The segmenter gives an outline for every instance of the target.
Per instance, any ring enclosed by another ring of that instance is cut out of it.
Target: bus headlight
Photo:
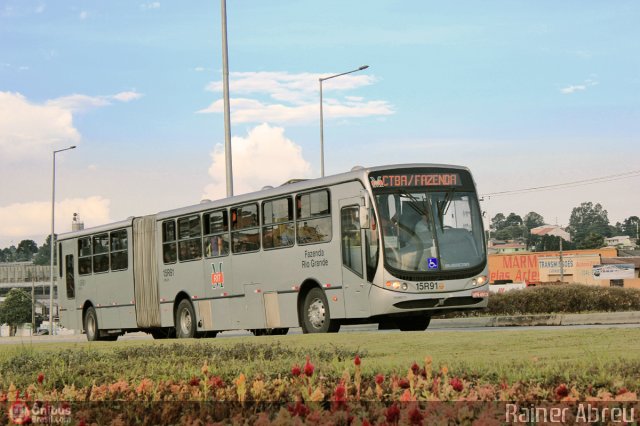
[[[401,283],[398,281],[387,281],[386,283],[386,287],[391,288],[395,290],[399,290],[401,288],[405,291],[408,287],[406,283]]]
[[[471,283],[473,287],[474,286],[481,286],[487,283],[488,282],[488,278],[485,276],[481,276],[474,278]]]

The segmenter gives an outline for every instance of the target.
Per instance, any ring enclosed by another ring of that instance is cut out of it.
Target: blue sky
[[[381,1],[227,1],[236,194],[278,184],[292,177],[319,177],[319,111],[318,78],[368,65],[370,69],[324,82],[326,174],[342,172],[356,165],[414,162],[460,163],[473,169],[480,193],[533,187],[639,170],[640,98],[640,3],[633,1],[487,1],[483,2]],[[224,141],[221,84],[220,2],[216,1],[0,1],[0,247],[33,237],[39,245],[50,227],[51,151],[74,144],[79,148],[59,155],[57,162],[57,231],[69,231],[71,213],[78,212],[88,226],[186,205],[224,195],[224,162],[220,148]],[[540,212],[549,223],[567,224],[572,208],[584,201],[602,202],[612,223],[640,213],[636,177],[567,189],[490,198],[482,204],[489,214]]]

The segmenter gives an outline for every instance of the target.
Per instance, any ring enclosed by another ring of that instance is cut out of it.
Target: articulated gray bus
[[[61,322],[65,327],[85,331],[89,340],[114,340],[125,332],[145,331],[157,338],[215,336],[218,331],[249,329],[255,334],[286,334],[291,327],[301,327],[305,333],[337,332],[341,325],[377,323],[381,329],[426,330],[432,315],[451,310],[486,308],[488,300],[487,262],[483,226],[475,185],[468,169],[454,165],[410,164],[355,169],[347,173],[316,179],[291,182],[275,188],[173,210],[61,235],[58,240],[58,298]]]

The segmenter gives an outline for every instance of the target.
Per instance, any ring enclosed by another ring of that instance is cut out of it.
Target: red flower
[[[384,381],[384,375],[380,374],[377,374],[375,377],[375,383],[381,386]]]
[[[403,389],[407,389],[411,387],[410,386],[409,380],[408,380],[405,378],[401,378],[398,382],[399,387]]]
[[[450,384],[455,391],[460,392],[463,390],[463,384],[461,380],[457,378],[453,378],[450,380]]]
[[[343,401],[347,398],[345,398],[346,394],[346,389],[343,383],[340,383],[340,384],[336,386],[334,393],[334,399],[337,401]]]
[[[559,398],[563,398],[569,395],[569,391],[566,385],[563,383],[564,384],[560,384],[555,390],[555,395]]]
[[[313,375],[314,371],[314,365],[310,363],[309,358],[308,356],[304,368],[304,373],[307,377],[311,377]]]
[[[416,362],[414,362],[411,367],[411,369],[414,375],[418,375],[419,371],[420,371],[420,367],[418,366]]]
[[[357,366],[360,366],[361,364],[361,360],[359,356],[357,355],[356,355],[354,360],[354,364]]]
[[[409,412],[409,420],[411,425],[422,425],[424,417],[417,406],[414,406]]]
[[[200,382],[200,378],[194,377],[192,377],[189,382],[190,385],[193,386],[199,386]]]
[[[384,414],[387,422],[391,424],[397,423],[399,421],[400,415],[400,410],[396,404],[395,403],[386,409]]]
[[[363,419],[362,424],[362,426],[371,426],[371,423],[367,420],[369,419]]]
[[[208,381],[209,386],[214,389],[224,387],[224,383],[222,379],[220,377],[216,376],[211,376]]]
[[[626,393],[629,391],[624,387],[623,387],[618,390],[617,395],[621,395]]]
[[[301,372],[301,370],[300,368],[297,364],[292,367],[291,372],[292,376],[296,377],[300,376]]]
[[[302,418],[306,417],[309,413],[309,408],[299,401],[297,401],[295,406],[289,406],[288,409],[291,415],[295,417],[296,416],[302,417]]]
[[[37,383],[41,385],[43,382],[45,377],[43,373],[39,373],[37,377]]]
[[[341,383],[335,387],[332,404],[332,410],[335,411],[340,409],[344,409],[346,406],[346,389],[344,384]]]

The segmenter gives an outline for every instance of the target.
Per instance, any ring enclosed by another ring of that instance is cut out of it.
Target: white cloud
[[[81,138],[80,134],[73,124],[73,114],[104,106],[111,105],[112,101],[128,102],[139,98],[143,95],[133,91],[129,91],[107,96],[92,96],[77,94],[62,97],[48,101],[43,104],[32,103],[19,93],[5,92],[0,92],[0,160],[7,158],[13,159],[27,156],[34,157],[40,152],[49,151],[52,146],[79,142]]]
[[[332,74],[320,74],[306,73],[292,74],[285,72],[235,72],[230,74],[230,91],[235,94],[265,94],[275,100],[296,103],[305,103],[311,100],[318,101],[319,91],[319,78]],[[350,74],[323,82],[323,92],[350,90],[374,84],[376,80],[373,76],[365,74]],[[207,90],[215,92],[222,92],[222,81],[214,81],[207,86]]]
[[[112,101],[127,102],[141,98],[143,95],[134,91],[125,91],[114,95],[100,96],[91,96],[80,94],[74,94],[54,99],[47,102],[47,104],[57,106],[75,112],[82,112],[99,107],[108,106],[112,104]]]
[[[303,158],[301,147],[285,137],[283,127],[273,127],[267,124],[261,124],[249,131],[246,137],[232,137],[232,149],[234,189],[234,194],[241,194],[256,191],[267,185],[277,186],[292,178],[306,178],[311,176],[311,165]],[[226,194],[226,171],[224,151],[224,147],[218,143],[211,154],[212,162],[208,172],[213,182],[204,188],[203,198],[214,199],[224,198]]]
[[[58,105],[52,104],[39,105],[31,103],[20,93],[0,92],[0,158],[5,157],[16,158],[25,155],[32,155],[43,148],[66,143],[77,143],[80,139],[80,134],[74,126],[71,111]]]
[[[143,10],[149,10],[156,9],[160,8],[160,2],[159,2],[155,1],[157,2],[149,2],[141,4],[140,7]]]
[[[86,11],[81,11],[79,15],[79,19],[81,20],[85,20],[89,15],[90,14]]]
[[[598,82],[591,79],[586,79],[583,84],[574,85],[570,85],[560,90],[562,94],[572,94],[580,91],[584,91],[588,89],[587,88],[598,85]]]
[[[317,120],[319,109],[319,95],[318,78],[327,74],[313,74],[309,73],[291,74],[284,72],[244,72],[246,73],[231,73],[230,90],[233,94],[267,96],[271,101],[243,97],[231,99],[231,120],[235,123],[258,123],[262,122],[283,123],[304,123]],[[392,106],[386,101],[366,101],[362,96],[346,96],[343,100],[324,96],[324,118],[345,118],[390,115],[394,113]],[[323,82],[323,94],[360,88],[372,84],[376,81],[372,75],[344,75],[342,77]],[[197,113],[223,113],[223,102],[220,98]],[[217,81],[209,84],[207,90],[215,92],[222,92],[222,82]]]
[[[36,241],[39,245],[50,232],[51,218],[51,203],[46,201],[40,202],[16,203],[0,208],[0,234],[4,240],[12,240],[19,241],[28,237],[41,236],[41,241]],[[99,195],[85,198],[66,199],[56,203],[56,234],[70,232],[73,213],[78,213],[88,227],[110,222],[109,211],[110,200],[104,198]]]
[[[47,102],[47,105],[61,108],[73,112],[79,112],[91,109],[111,105],[108,99],[104,97],[98,97],[79,94],[70,95],[54,99]]]
[[[111,96],[112,99],[117,100],[123,102],[131,102],[129,101],[140,99],[143,95],[137,92],[133,91],[124,91],[126,92],[121,92],[115,95]]]

